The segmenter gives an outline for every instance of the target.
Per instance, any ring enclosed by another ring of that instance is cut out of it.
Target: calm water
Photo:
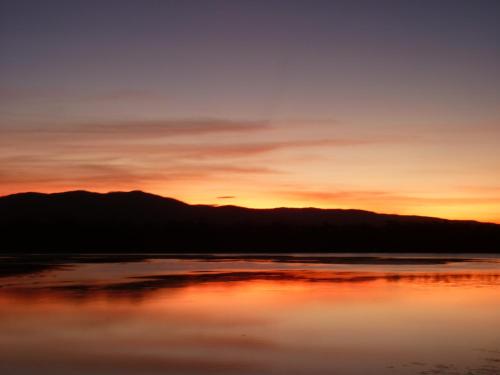
[[[5,257],[0,260],[5,266],[0,282],[0,374],[124,375],[189,374],[346,374],[500,374],[500,259],[494,257],[462,256],[447,260],[428,256],[424,259],[409,255],[399,259],[373,258],[353,258],[349,255],[336,256],[242,257],[236,255],[185,259],[112,257],[89,257],[20,259]]]

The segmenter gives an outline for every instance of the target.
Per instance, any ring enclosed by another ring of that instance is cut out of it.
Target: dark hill
[[[32,252],[84,252],[89,251],[122,252],[157,251],[161,252],[248,251],[296,251],[300,252],[319,251],[399,251],[403,252],[420,251],[432,252],[459,251],[475,252],[500,251],[500,225],[470,221],[454,221],[428,217],[389,215],[357,210],[300,208],[252,209],[234,206],[189,205],[177,200],[137,191],[101,194],[83,191],[73,191],[53,194],[23,193],[0,197],[0,225],[2,236],[0,249],[5,253],[21,251]]]

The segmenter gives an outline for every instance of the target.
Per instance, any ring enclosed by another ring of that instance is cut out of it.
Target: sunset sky
[[[0,195],[26,191],[54,192],[81,189],[101,192],[138,189],[195,203],[232,204],[254,207],[300,206],[364,209],[383,212],[500,222],[500,1],[475,0],[369,1],[217,0],[55,1],[0,0]]]

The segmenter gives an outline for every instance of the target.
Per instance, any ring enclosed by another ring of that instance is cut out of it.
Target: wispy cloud
[[[122,88],[124,89],[112,90],[105,92],[92,95],[88,95],[86,98],[90,100],[99,101],[147,101],[162,101],[166,99],[165,96],[157,92],[150,90],[142,90],[138,89]]]
[[[267,167],[249,166],[238,166],[219,164],[164,164],[159,166],[141,165],[134,166],[123,164],[117,164],[109,161],[78,163],[66,163],[54,161],[33,163],[16,163],[8,168],[0,168],[0,183],[5,185],[12,184],[20,186],[41,185],[64,186],[105,188],[111,186],[131,188],[158,183],[167,184],[171,182],[203,182],[213,178],[224,176],[229,176],[267,174],[275,174],[280,172]]]
[[[102,139],[112,137],[116,139],[138,139],[175,136],[180,135],[202,135],[214,133],[236,133],[260,131],[269,129],[269,125],[265,122],[251,121],[237,121],[214,119],[167,119],[169,120],[99,121],[58,124],[41,124],[34,126],[10,126],[6,124],[0,127],[0,132],[8,135],[28,138],[32,136],[48,138],[56,137],[60,139],[77,136],[85,138],[89,137]]]
[[[42,124],[35,126],[0,126],[0,180],[4,185],[19,186],[42,185],[49,186],[98,188],[107,186],[111,188],[130,187],[144,188],[152,184],[163,184],[176,181],[190,181],[203,182],[212,179],[236,180],[229,176],[258,175],[283,175],[283,164],[273,162],[274,153],[289,150],[358,147],[383,142],[377,139],[348,138],[290,139],[291,135],[285,132],[280,134],[266,122],[216,119],[169,119],[165,120],[110,121],[66,124]]]
[[[348,204],[352,207],[362,207],[368,204],[372,205],[374,204],[381,205],[389,203],[394,207],[398,205],[402,206],[409,205],[413,206],[422,205],[474,205],[479,204],[500,203],[500,195],[492,196],[464,196],[448,197],[417,195],[408,195],[400,194],[389,191],[358,191],[354,190],[350,191],[319,191],[297,190],[275,192],[280,196],[297,201],[306,202],[328,204],[332,206]]]
[[[167,96],[153,90],[129,88],[125,88],[105,90],[95,90],[88,92],[82,92],[75,95],[74,91],[59,87],[22,87],[0,86],[0,99],[11,102],[23,102],[42,99],[43,100],[47,99],[64,100],[64,98],[69,98],[80,101],[112,102],[123,101],[164,101]]]
[[[347,139],[319,139],[317,140],[293,140],[277,142],[254,142],[223,144],[217,144],[199,145],[194,147],[190,147],[185,145],[180,147],[178,151],[198,157],[243,157],[268,153],[287,149],[304,148],[333,147],[343,147],[364,145],[374,143],[369,140]]]

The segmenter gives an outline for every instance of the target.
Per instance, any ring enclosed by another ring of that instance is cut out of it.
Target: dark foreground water
[[[341,254],[337,255],[253,256],[194,256],[181,258],[169,256],[103,256],[0,257],[0,374],[102,375],[219,374],[285,375],[302,374],[375,374],[500,374],[500,259],[490,256],[387,256]]]

